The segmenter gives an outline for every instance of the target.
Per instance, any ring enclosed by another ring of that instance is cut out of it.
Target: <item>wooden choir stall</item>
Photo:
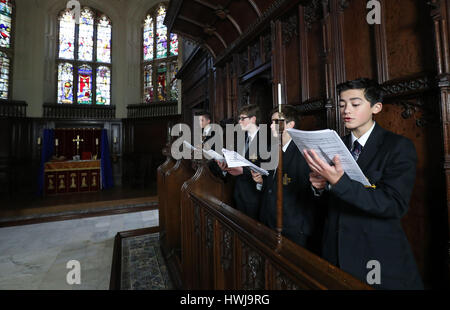
[[[161,247],[175,285],[179,289],[218,289],[222,290],[237,289],[264,289],[268,290],[289,289],[372,289],[368,286],[312,253],[280,235],[275,231],[254,220],[232,207],[232,197],[233,183],[220,179],[213,175],[206,159],[197,160],[173,159],[170,152],[171,146],[167,145],[163,152],[167,159],[157,170],[160,233]]]

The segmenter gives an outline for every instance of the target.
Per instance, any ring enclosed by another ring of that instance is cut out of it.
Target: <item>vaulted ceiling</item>
[[[186,37],[207,48],[214,58],[224,54],[238,44],[241,39],[258,27],[261,27],[265,20],[288,3],[299,2],[308,2],[306,1],[280,0],[189,0],[185,1],[181,0],[171,0],[165,22],[170,31]]]

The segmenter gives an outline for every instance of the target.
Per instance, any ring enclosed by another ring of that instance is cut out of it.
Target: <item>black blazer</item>
[[[291,141],[287,149],[283,154],[283,169],[282,174],[286,182],[283,183],[283,227],[282,234],[292,241],[303,247],[310,249],[311,236],[313,232],[315,219],[314,216],[314,208],[312,205],[312,193],[309,178],[310,169],[303,156],[293,141]],[[277,174],[276,170],[269,170],[269,176],[263,178],[263,195],[260,216],[260,221],[272,229],[276,229],[277,214],[276,216],[277,204]]]
[[[411,195],[415,181],[417,157],[414,145],[409,139],[386,130],[376,124],[359,157],[357,162],[364,174],[376,188],[365,188],[361,183],[351,180],[346,174],[330,189],[327,218],[325,222],[322,253],[324,258],[367,284],[367,275],[374,267],[367,267],[367,263],[372,260],[376,260],[380,263],[381,271],[381,284],[373,284],[375,288],[390,289],[423,289],[423,285],[408,241],[401,225],[401,219],[407,212]],[[351,138],[349,134],[343,138],[344,143],[350,148]]]
[[[251,174],[251,170],[247,167],[243,167],[243,174],[237,176],[234,188],[233,196],[236,208],[242,212],[256,220],[258,220],[259,216],[262,193],[257,190],[256,185]],[[261,141],[261,128],[257,133],[257,134],[251,142],[245,154],[245,158],[259,167],[264,160],[260,156],[259,149]]]

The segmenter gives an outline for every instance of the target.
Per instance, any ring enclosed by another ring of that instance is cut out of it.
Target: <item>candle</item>
[[[55,140],[55,145],[58,146],[58,139]]]
[[[42,144],[41,143],[41,139],[42,138],[38,137],[37,142],[38,145]]]
[[[279,110],[279,114],[281,114],[281,85],[282,84],[278,83],[278,100]],[[279,116],[280,118],[280,115]]]
[[[96,138],[96,145],[98,145],[98,138]]]
[[[114,137],[113,139],[113,143],[117,143],[117,137]]]

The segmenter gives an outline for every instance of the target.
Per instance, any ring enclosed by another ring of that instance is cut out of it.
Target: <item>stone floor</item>
[[[149,227],[158,226],[158,210],[147,211],[64,221],[0,228],[0,290],[81,290],[85,289],[100,290],[108,290],[109,286],[114,242],[114,238],[117,232]],[[65,267],[69,260],[76,260],[80,262],[81,272],[81,284],[68,285],[66,280],[67,274],[72,270]]]

